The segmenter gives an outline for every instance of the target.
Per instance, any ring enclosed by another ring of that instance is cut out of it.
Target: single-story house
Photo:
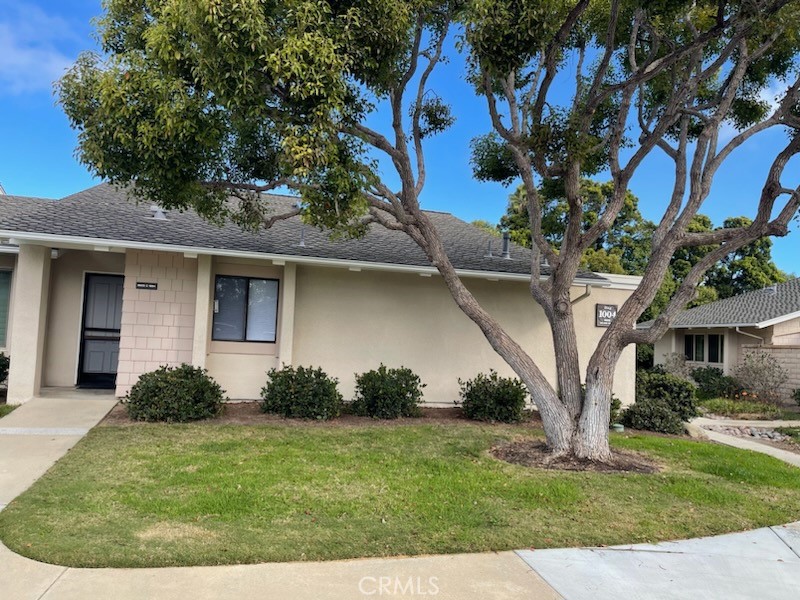
[[[756,349],[773,355],[789,374],[789,380],[785,386],[787,392],[800,387],[800,277],[786,282],[686,310],[677,315],[666,334],[654,346],[654,362],[661,365],[669,353],[683,354],[691,367],[715,366],[721,369],[727,374],[732,374],[745,353]],[[638,327],[649,327],[649,322]]]
[[[207,369],[233,399],[257,399],[269,369],[284,364],[320,366],[339,381],[344,398],[353,397],[354,375],[380,365],[410,367],[426,382],[425,401],[432,405],[451,405],[458,396],[458,381],[492,369],[508,375],[512,373],[469,319],[457,307],[440,277],[420,250],[406,235],[373,225],[363,239],[331,241],[328,235],[293,218],[259,233],[245,232],[233,224],[211,225],[191,211],[164,211],[157,207],[131,201],[125,191],[104,183],[58,201],[0,195],[0,348],[11,354],[8,402],[25,402],[43,387],[108,387],[123,397],[142,374],[163,365],[190,363]],[[476,297],[535,358],[549,378],[555,382],[555,361],[547,320],[528,292],[530,251],[512,244],[504,255],[500,240],[449,214],[430,212],[456,268]],[[585,365],[614,307],[622,304],[636,287],[639,278],[581,273],[574,282],[574,308],[579,328],[580,357]],[[623,354],[616,375],[615,394],[627,403],[633,401],[635,358],[632,347]],[[271,201],[286,209],[297,199],[273,194]]]

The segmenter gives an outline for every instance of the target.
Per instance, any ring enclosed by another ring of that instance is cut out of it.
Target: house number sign
[[[137,282],[136,285],[136,289],[149,290],[157,290],[158,288],[158,284],[153,282]]]
[[[609,327],[615,318],[617,313],[618,305],[600,304],[596,304],[596,327]]]

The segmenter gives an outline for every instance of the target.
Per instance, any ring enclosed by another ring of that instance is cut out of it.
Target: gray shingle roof
[[[228,223],[220,227],[204,220],[192,211],[169,211],[167,221],[152,220],[149,203],[134,203],[125,190],[108,184],[101,184],[57,201],[32,200],[28,203],[15,197],[0,196],[0,231],[19,232],[108,240],[247,252],[429,267],[430,263],[418,246],[402,232],[391,231],[374,224],[363,239],[331,241],[325,232],[302,224],[299,218],[280,221],[269,230],[256,233],[242,231],[238,226]],[[512,244],[511,260],[498,257],[501,241],[487,233],[447,213],[430,212],[429,216],[442,237],[447,252],[457,269],[505,273],[530,274],[530,250]],[[279,208],[288,208],[297,199],[286,196],[270,195],[270,200]],[[579,277],[604,282],[604,278],[592,273],[581,273]],[[490,239],[493,243],[495,258],[485,258]],[[299,247],[302,228],[305,236],[305,247]]]
[[[774,290],[769,288],[746,293],[683,311],[676,316],[670,328],[698,328],[714,326],[730,327],[741,326],[754,326],[795,313],[800,312],[800,277],[774,286]],[[646,328],[647,324],[643,323],[639,327]]]

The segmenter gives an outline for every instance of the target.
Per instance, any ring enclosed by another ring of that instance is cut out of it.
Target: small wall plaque
[[[136,285],[136,289],[151,290],[157,290],[158,288],[158,284],[154,282],[137,282]]]
[[[596,304],[596,327],[609,327],[615,318],[617,313],[618,305],[600,304]]]

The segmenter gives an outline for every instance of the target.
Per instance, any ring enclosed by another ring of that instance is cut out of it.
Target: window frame
[[[724,347],[725,343],[725,333],[688,333],[684,335],[684,354],[687,362],[698,363],[712,365],[725,365],[724,357],[725,353]],[[718,361],[713,361],[709,360],[711,351],[711,337],[713,336],[717,338]],[[698,341],[702,350],[702,358],[697,359]],[[690,347],[692,353],[691,358],[687,352]]]
[[[7,308],[5,317],[4,336],[0,341],[0,349],[7,349],[9,346],[9,331],[11,312],[11,307],[14,277],[14,269],[12,268],[0,267],[0,272],[8,273],[8,296],[6,304]]]
[[[258,344],[277,345],[279,334],[278,327],[279,323],[280,297],[280,279],[273,277],[262,277],[243,275],[215,274],[214,283],[214,288],[211,325],[211,341],[216,343],[253,344]],[[218,313],[215,311],[217,299],[217,283],[220,278],[231,279],[238,279],[245,280],[244,313],[243,334],[243,339],[222,339],[216,338],[214,332],[215,318]],[[250,283],[252,280],[263,281],[274,281],[276,285],[276,294],[274,340],[252,340],[246,338],[250,313],[249,307],[250,291]]]

